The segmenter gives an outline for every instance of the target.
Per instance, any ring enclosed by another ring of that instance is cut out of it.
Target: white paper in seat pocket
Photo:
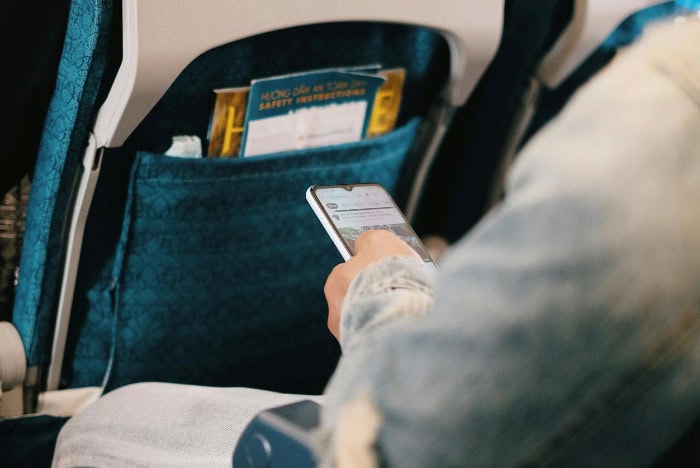
[[[367,107],[366,100],[346,103],[298,109],[287,114],[256,120],[250,121],[248,126],[244,156],[252,156],[262,154],[316,147],[359,141],[363,136]]]

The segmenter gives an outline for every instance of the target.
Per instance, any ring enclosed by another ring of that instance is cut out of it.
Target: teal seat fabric
[[[398,25],[350,23],[304,27],[262,35],[210,50],[187,67],[122,148],[107,149],[85,233],[61,385],[67,387],[108,384],[108,389],[136,381],[155,380],[215,385],[247,385],[289,391],[320,391],[338,359],[339,349],[325,327],[325,303],[321,292],[326,274],[341,259],[305,202],[304,191],[313,184],[378,181],[395,193],[423,118],[439,93],[449,69],[446,41],[431,31]],[[378,63],[386,67],[405,66],[407,78],[398,128],[392,134],[359,143],[238,160],[182,160],[162,155],[174,135],[198,135],[205,143],[216,88],[245,85],[254,78],[309,69]],[[119,33],[109,34],[112,11],[108,4],[77,1],[73,3],[64,55],[39,157],[26,243],[32,246],[23,257],[15,318],[29,352],[31,365],[47,365],[59,284],[64,224],[69,209],[71,192],[97,102],[113,74],[114,41],[119,41]]]
[[[104,319],[87,322],[77,342],[73,360],[75,383],[103,375],[107,362],[111,362],[110,387],[147,379],[184,381],[213,385],[241,385],[300,391],[320,391],[336,362],[338,347],[326,329],[326,307],[322,292],[325,276],[341,258],[303,199],[307,186],[358,180],[377,180],[393,191],[404,157],[412,144],[418,123],[416,119],[391,135],[357,144],[239,160],[194,160],[165,157],[161,154],[138,153],[133,169],[124,222],[108,288],[91,288],[90,316]],[[103,341],[111,336],[113,348],[104,347],[101,353],[95,354],[95,344]]]
[[[49,358],[53,327],[52,321],[56,305],[60,278],[64,222],[69,207],[75,176],[80,164],[107,60],[108,43],[112,10],[109,2],[99,0],[74,0],[71,5],[66,36],[53,97],[49,106],[34,174],[27,215],[24,245],[20,263],[20,271],[12,319],[23,338],[29,366],[45,364]]]
[[[13,312],[13,322],[20,332],[27,354],[28,363],[32,366],[47,362],[53,330],[52,317],[56,301],[64,218],[72,189],[74,176],[82,158],[83,148],[107,62],[108,26],[112,17],[110,4],[100,1],[73,0],[71,4],[65,41],[56,79],[56,87],[48,109],[33,178],[33,186],[28,208],[25,237],[21,258],[20,271]],[[57,435],[67,418],[44,415],[33,415],[25,417],[0,418],[0,466],[17,468],[50,466]],[[54,15],[55,22],[66,20]],[[27,146],[33,146],[34,142],[27,142]]]

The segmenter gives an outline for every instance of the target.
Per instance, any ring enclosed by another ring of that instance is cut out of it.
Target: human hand
[[[335,337],[340,341],[340,330],[341,306],[351,283],[369,264],[384,258],[399,256],[407,256],[421,259],[414,249],[390,231],[384,230],[370,230],[360,234],[355,243],[355,255],[343,263],[336,266],[329,275],[324,287],[324,292],[328,305],[328,328]]]

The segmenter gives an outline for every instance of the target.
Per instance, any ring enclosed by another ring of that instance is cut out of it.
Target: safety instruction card
[[[353,142],[385,133],[394,128],[399,111],[405,74],[404,68],[384,70],[377,64],[362,67],[327,69],[256,79],[247,87],[216,89],[216,100],[209,131],[209,157],[250,156]]]

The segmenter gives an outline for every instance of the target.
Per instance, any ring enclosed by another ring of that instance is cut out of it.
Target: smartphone
[[[426,264],[437,267],[435,262],[409,224],[386,189],[378,183],[362,183],[346,185],[312,186],[306,192],[307,201],[345,260],[355,254],[355,241],[361,232],[368,230],[384,229],[392,232],[406,242],[419,254]]]

